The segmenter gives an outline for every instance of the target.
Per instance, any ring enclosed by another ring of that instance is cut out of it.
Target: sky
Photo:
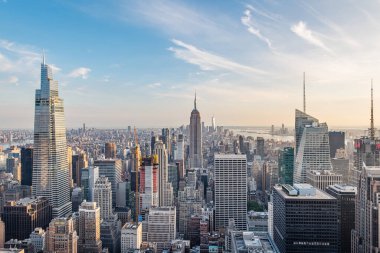
[[[47,0],[32,1],[12,0],[0,0],[0,128],[33,128],[35,90],[39,88],[40,65],[43,50],[46,56],[46,62],[53,67],[54,78],[59,82],[60,96],[64,99],[66,123],[67,127],[78,127],[85,123],[89,127],[151,127],[178,126],[189,123],[195,90],[197,94],[197,106],[206,125],[211,125],[211,116],[215,116],[217,125],[244,126],[294,125],[294,108],[302,108],[302,75],[306,73],[306,112],[331,126],[369,126],[370,86],[373,77],[375,114],[375,124],[380,121],[380,38],[380,1],[328,0],[288,1],[276,0],[187,1],[135,0],[73,0],[69,1]]]

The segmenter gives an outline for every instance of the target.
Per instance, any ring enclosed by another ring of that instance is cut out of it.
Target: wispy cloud
[[[80,67],[76,69],[75,69],[69,73],[69,77],[75,78],[79,78],[86,79],[88,78],[89,74],[91,71],[91,69],[86,67]]]
[[[306,23],[302,21],[299,21],[298,23],[291,26],[291,31],[309,43],[322,49],[330,53],[332,53],[332,50],[325,45],[323,41],[319,38],[318,37],[315,32],[308,28]]]
[[[257,37],[261,40],[265,42],[270,49],[272,49],[272,43],[270,39],[262,35],[262,34],[258,28],[256,27],[255,26],[253,21],[252,18],[251,10],[248,8],[244,11],[244,16],[241,17],[241,23],[245,26],[247,27],[248,32],[249,32]],[[253,8],[251,5],[250,8]],[[267,16],[266,14],[265,16]]]
[[[188,44],[176,39],[172,39],[172,41],[177,47],[170,47],[168,50],[172,51],[176,57],[185,61],[191,64],[197,65],[203,70],[207,71],[216,70],[226,70],[237,73],[250,74],[264,74],[267,72],[255,68],[232,61],[228,59],[197,48],[195,46]]]
[[[5,84],[18,85],[19,79],[17,76],[11,76],[9,77],[4,80],[0,80],[0,84]]]
[[[154,83],[150,84],[147,86],[150,88],[157,88],[162,86],[163,85],[159,82]]]

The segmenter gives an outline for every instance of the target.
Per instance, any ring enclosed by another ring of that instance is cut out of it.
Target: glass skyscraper
[[[33,194],[36,196],[46,197],[53,208],[53,217],[62,217],[71,214],[71,207],[69,183],[69,173],[67,155],[66,133],[63,100],[59,97],[58,90],[58,82],[52,78],[52,68],[46,64],[44,59],[41,65],[41,88],[36,90],[35,99],[34,147],[33,156]]]

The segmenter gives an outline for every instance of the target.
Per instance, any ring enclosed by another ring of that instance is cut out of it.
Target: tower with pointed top
[[[59,97],[58,88],[58,82],[53,79],[51,67],[45,63],[45,56],[43,55],[41,66],[41,88],[36,90],[35,99],[34,145],[33,160],[33,175],[32,180],[33,194],[36,196],[46,197],[53,208],[53,217],[63,217],[71,214],[71,207],[69,183],[69,171],[67,157],[66,130],[65,125],[63,100]]]
[[[371,78],[371,117],[370,122],[369,135],[372,141],[373,140],[375,139],[375,132],[376,130],[374,126],[374,115],[373,98],[373,81]]]
[[[202,168],[203,166],[202,144],[202,139],[201,118],[200,113],[197,109],[197,103],[196,94],[195,92],[194,104],[194,108],[191,113],[190,120],[190,146],[189,167],[192,168]]]

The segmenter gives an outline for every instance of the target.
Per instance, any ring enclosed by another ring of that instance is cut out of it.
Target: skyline
[[[0,27],[3,32],[0,38],[0,98],[3,104],[10,105],[10,109],[0,111],[1,128],[33,128],[34,91],[38,86],[39,69],[43,48],[46,52],[46,62],[53,67],[55,79],[60,82],[61,96],[65,102],[67,129],[83,125],[106,128],[131,126],[144,127],[176,126],[189,123],[194,91],[197,90],[199,111],[204,122],[209,125],[214,114],[218,125],[255,126],[285,125],[293,126],[294,108],[302,108],[302,98],[303,72],[306,72],[307,113],[327,123],[330,128],[337,126],[369,127],[371,77],[374,81],[375,127],[377,118],[377,102],[380,97],[377,81],[380,77],[376,71],[380,49],[376,44],[377,38],[376,31],[380,31],[380,17],[376,12],[380,7],[380,3],[368,1],[359,3],[338,1],[331,3],[289,1],[285,4],[277,1],[227,1],[215,6],[209,2],[186,2],[152,1],[143,3],[136,1],[122,1],[104,2],[79,1],[75,3],[60,1],[19,2],[3,0],[0,4]],[[348,14],[352,19],[344,19]]]

